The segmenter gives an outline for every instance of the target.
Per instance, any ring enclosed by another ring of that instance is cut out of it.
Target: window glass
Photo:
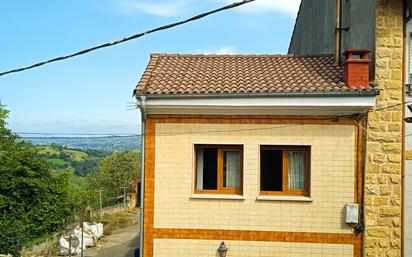
[[[235,194],[240,194],[242,185],[243,155],[243,146],[235,145],[195,145],[195,193],[212,193]]]
[[[197,189],[202,189],[217,190],[217,149],[209,148],[202,148],[197,150]]]
[[[304,190],[305,188],[306,176],[306,168],[305,153],[301,151],[289,151],[288,154],[288,187],[291,191],[296,189],[300,190]]]
[[[241,166],[240,152],[238,151],[224,151],[224,160],[223,185],[226,188],[239,188],[240,186],[240,164]]]
[[[261,191],[282,191],[283,182],[282,179],[282,150],[273,150],[268,149],[264,150],[261,150],[260,160],[261,174]]]
[[[281,194],[290,195],[309,195],[309,185],[307,181],[309,180],[309,174],[308,159],[309,161],[310,148],[306,146],[261,146],[260,153],[260,186],[261,194],[269,194],[277,195]]]

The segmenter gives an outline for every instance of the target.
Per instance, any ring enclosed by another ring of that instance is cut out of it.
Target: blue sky
[[[150,53],[205,53],[221,54],[225,53],[242,54],[255,53],[286,54],[300,0],[256,0],[256,2],[233,10],[226,11],[180,27],[150,35],[127,43],[104,49],[65,61],[52,64],[28,71],[7,75],[0,78],[0,100],[11,112],[8,121],[10,127],[17,132],[92,133],[139,133],[140,125],[140,118],[137,110],[128,110],[133,101],[132,92],[148,61]],[[2,36],[0,42],[0,72],[73,52],[99,44],[117,39],[197,14],[233,2],[229,0],[88,0],[55,1],[51,0],[2,0],[0,4],[0,29]]]

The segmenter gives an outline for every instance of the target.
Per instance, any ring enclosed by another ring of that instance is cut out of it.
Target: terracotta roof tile
[[[188,55],[166,54],[152,54],[150,61],[134,92],[135,95],[164,95],[213,94],[225,93],[232,94],[240,93],[255,94],[284,93],[308,93],[370,91],[378,92],[377,88],[372,84],[367,89],[349,89],[342,80],[343,69],[335,61],[333,56],[329,55],[305,56],[281,55]]]

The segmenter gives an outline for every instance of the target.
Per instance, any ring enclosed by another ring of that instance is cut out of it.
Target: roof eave
[[[136,98],[143,96],[154,99],[155,98],[218,98],[236,97],[240,98],[245,97],[317,97],[321,96],[328,97],[335,97],[339,96],[342,97],[349,96],[347,97],[360,96],[375,96],[380,94],[380,90],[355,90],[351,91],[342,91],[320,92],[281,92],[259,93],[217,93],[195,94],[151,94],[139,93],[135,94]]]

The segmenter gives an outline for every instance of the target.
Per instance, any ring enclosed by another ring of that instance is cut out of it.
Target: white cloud
[[[256,1],[249,3],[239,7],[239,12],[249,13],[253,13],[257,14],[269,12],[277,12],[293,17],[295,17],[297,14],[301,0],[256,0]],[[215,1],[226,3],[230,3],[235,2],[232,0],[211,0],[217,2]]]
[[[211,48],[198,49],[193,51],[194,53],[203,54],[236,54],[237,52],[237,48],[232,46],[223,46],[221,47],[209,47]]]
[[[173,17],[186,14],[188,10],[193,9],[193,6],[198,6],[202,4],[198,1],[190,0],[123,0],[114,2],[118,10],[125,14],[132,15],[138,13],[143,13],[163,17]],[[301,0],[257,0],[254,2],[246,4],[238,8],[238,11],[244,13],[249,13],[260,14],[270,12],[277,12],[291,17],[295,17],[298,11]],[[233,3],[240,0],[208,0],[208,2],[217,3],[221,5]]]
[[[170,17],[177,16],[183,13],[190,1],[183,0],[173,1],[155,1],[151,2],[147,1],[144,2],[139,0],[125,0],[118,3],[117,4],[118,9],[122,12],[127,14],[132,15],[139,12],[157,16],[166,17]]]

